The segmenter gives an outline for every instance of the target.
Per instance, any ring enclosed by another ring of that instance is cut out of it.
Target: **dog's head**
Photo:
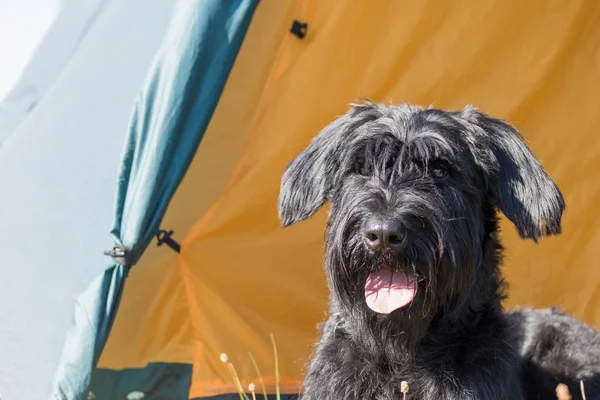
[[[357,302],[380,315],[411,309],[426,310],[450,299],[464,297],[472,287],[483,258],[486,238],[496,226],[495,213],[498,208],[512,221],[522,236],[538,241],[542,234],[559,234],[564,204],[560,191],[525,144],[519,132],[507,123],[490,117],[470,107],[454,112],[410,106],[387,106],[368,102],[358,105],[323,129],[303,152],[292,161],[283,174],[279,200],[279,215],[284,227],[312,216],[328,199],[331,203],[327,244],[327,268],[332,295],[341,305],[356,310]]]

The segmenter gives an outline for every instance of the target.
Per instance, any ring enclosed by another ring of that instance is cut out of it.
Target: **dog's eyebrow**
[[[413,136],[411,140],[412,141],[423,139],[428,139],[430,138],[435,140],[441,143],[442,145],[451,149],[447,139],[442,135],[437,132],[433,131],[422,131],[417,135]]]
[[[431,151],[432,150],[438,155],[443,152],[449,155],[454,154],[454,149],[450,141],[440,133],[433,131],[422,131],[410,138],[407,144],[412,144],[417,147],[418,151],[423,151],[425,152],[424,156],[429,156]],[[435,145],[435,149],[429,148]]]

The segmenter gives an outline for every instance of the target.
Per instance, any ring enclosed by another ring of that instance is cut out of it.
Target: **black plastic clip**
[[[181,249],[181,245],[176,241],[172,238],[172,236],[174,232],[173,230],[168,231],[168,232],[164,230],[160,230],[158,234],[156,235],[158,242],[157,241],[157,246],[162,246],[160,245],[165,244],[178,253],[179,253]]]
[[[307,23],[303,23],[298,20],[294,20],[292,26],[290,30],[291,33],[302,39],[306,36],[307,32],[308,25]]]

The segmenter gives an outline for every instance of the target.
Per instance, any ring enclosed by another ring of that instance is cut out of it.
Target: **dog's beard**
[[[337,228],[335,220],[329,230],[327,249],[327,263],[329,283],[335,312],[341,313],[348,330],[366,350],[391,357],[411,354],[410,349],[414,349],[424,335],[437,305],[435,267],[442,260],[443,248],[440,244],[441,230],[436,229],[429,223],[417,218],[407,218],[406,225],[419,224],[427,232],[411,238],[410,244],[404,251],[376,253],[367,249],[359,234],[361,222],[360,216],[345,219],[345,226]],[[396,289],[403,293],[382,293],[392,298],[379,299],[380,303],[389,302],[388,311],[377,310],[378,306],[370,303],[369,297],[375,295],[373,291],[378,289],[391,292]],[[372,282],[376,279],[387,280],[389,282]],[[377,283],[384,288],[375,288]]]
[[[403,221],[411,233],[407,247],[400,252],[373,252],[364,245],[360,231],[362,218],[360,214],[349,216],[340,221],[331,220],[327,242],[327,270],[332,299],[333,312],[339,314],[348,331],[365,350],[399,362],[413,356],[441,307],[466,296],[472,283],[475,259],[463,253],[464,249],[473,249],[474,243],[465,247],[464,243],[472,238],[455,237],[442,222],[444,218],[434,218],[436,213],[406,216]],[[396,283],[397,288],[405,292],[392,299],[386,312],[378,312],[378,306],[369,307],[369,295],[373,295],[372,278],[388,278],[388,283],[381,283],[384,287]],[[412,290],[410,284],[416,285]]]

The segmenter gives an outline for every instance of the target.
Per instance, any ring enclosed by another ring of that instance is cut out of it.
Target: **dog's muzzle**
[[[414,298],[418,289],[417,278],[413,273],[396,270],[393,265],[380,265],[377,271],[372,272],[368,277],[365,283],[365,300],[368,307],[379,314],[388,314],[409,304]],[[374,252],[396,252],[401,250],[406,246],[407,238],[407,227],[398,220],[381,218],[370,218],[363,224],[363,237],[366,246]]]

